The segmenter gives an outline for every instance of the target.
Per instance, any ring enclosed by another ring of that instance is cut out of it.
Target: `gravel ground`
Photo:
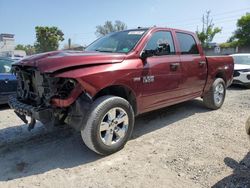
[[[92,152],[83,144],[80,134],[68,128],[51,130],[46,130],[40,123],[30,134],[26,127],[7,106],[0,106],[0,187],[74,187],[148,187],[225,187],[250,187],[250,143],[246,135],[244,125],[250,113],[250,90],[239,88],[229,88],[225,102],[222,108],[216,111],[206,110],[199,99],[186,102],[140,116],[136,120],[134,135],[122,151],[106,157],[101,157]]]

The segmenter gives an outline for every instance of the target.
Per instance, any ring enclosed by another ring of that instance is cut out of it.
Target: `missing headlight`
[[[58,82],[59,88],[58,86],[57,94],[56,94],[58,98],[63,99],[67,98],[71,93],[71,92],[75,87],[77,83],[74,79],[67,79],[61,78]]]

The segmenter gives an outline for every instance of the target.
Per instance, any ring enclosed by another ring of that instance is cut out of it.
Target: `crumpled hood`
[[[250,69],[250,65],[244,64],[235,64],[234,66],[234,70],[239,70]]]
[[[125,58],[125,54],[111,53],[90,52],[76,51],[53,51],[55,52],[51,52],[39,54],[27,57],[28,58],[23,59],[14,65],[33,67],[35,67],[41,72],[43,72],[52,73],[59,70],[67,68],[79,66],[96,65],[100,64],[121,63]]]

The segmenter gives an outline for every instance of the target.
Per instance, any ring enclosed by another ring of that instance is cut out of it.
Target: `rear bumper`
[[[45,108],[35,107],[31,105],[26,104],[19,101],[18,100],[15,96],[10,96],[8,102],[10,107],[18,114],[22,116],[29,116],[34,119],[38,120],[45,124],[45,123],[50,122],[53,115],[53,109],[51,108]]]

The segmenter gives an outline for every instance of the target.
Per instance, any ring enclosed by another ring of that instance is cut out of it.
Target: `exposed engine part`
[[[77,89],[81,89],[77,83],[75,79],[60,78],[54,77],[49,74],[42,74],[34,68],[30,67],[26,67],[14,66],[14,73],[16,74],[18,81],[17,97],[11,97],[9,101],[9,105],[14,109],[16,113],[24,122],[24,123],[29,124],[25,116],[30,116],[31,118],[28,128],[29,131],[33,129],[37,120],[41,121],[44,125],[48,127],[56,125],[61,125],[65,123],[69,124],[77,130],[81,130],[84,120],[84,116],[90,107],[92,99],[84,93],[79,98],[74,104],[69,107],[63,107],[59,108],[53,105],[52,99],[67,100],[70,95]]]
[[[52,77],[51,75],[47,74],[42,74],[37,70],[34,68],[14,66],[13,70],[17,77],[18,82],[17,95],[18,100],[19,100],[27,104],[30,104],[35,107],[47,107],[51,105],[50,103],[52,98],[65,99],[71,94],[71,92],[75,87],[77,83],[74,79],[60,78]]]

